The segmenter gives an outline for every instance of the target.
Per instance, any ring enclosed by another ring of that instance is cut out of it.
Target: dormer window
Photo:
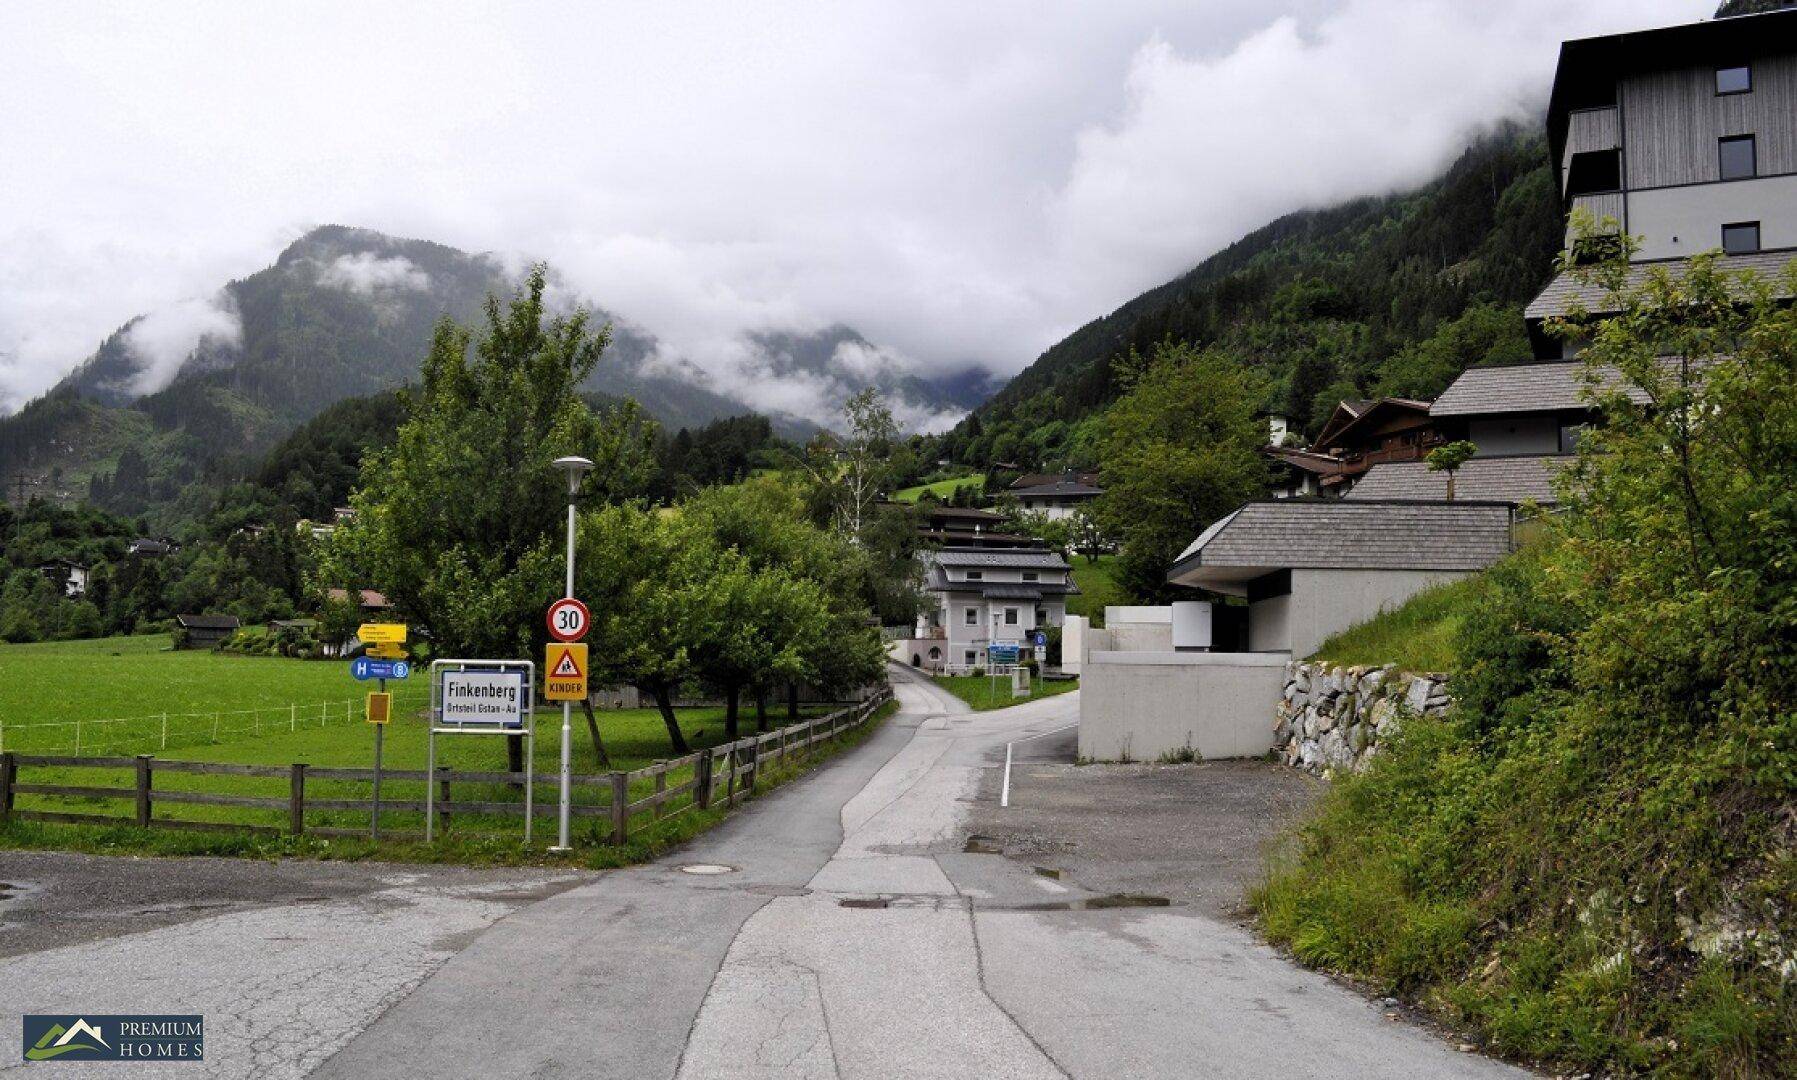
[[[1021,580],[1025,582],[1037,582],[1039,579],[1039,574],[1035,571],[1023,571]]]
[[[978,581],[983,579],[983,571],[969,570],[965,572],[965,579],[969,581]]]
[[[1727,95],[1747,93],[1752,91],[1752,73],[1749,65],[1716,68],[1716,95]]]

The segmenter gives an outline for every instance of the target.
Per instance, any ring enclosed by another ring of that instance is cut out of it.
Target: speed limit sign
[[[590,624],[590,611],[583,602],[573,597],[565,597],[554,602],[549,608],[547,614],[547,624],[550,635],[558,641],[569,642],[578,641],[587,634]]]

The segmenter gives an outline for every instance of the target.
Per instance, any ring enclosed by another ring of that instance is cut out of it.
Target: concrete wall
[[[1721,226],[1726,223],[1760,221],[1762,249],[1797,247],[1797,175],[1782,176],[1682,187],[1632,191],[1627,194],[1628,232],[1642,238],[1637,260],[1683,257],[1722,246]]]
[[[1331,635],[1371,619],[1385,609],[1395,608],[1420,591],[1437,584],[1469,576],[1465,571],[1402,570],[1312,570],[1292,570],[1292,590],[1287,617],[1290,629],[1287,648],[1293,656],[1308,657]],[[1254,638],[1252,620],[1249,634]]]
[[[1290,650],[1291,644],[1290,610],[1292,598],[1290,594],[1252,602],[1249,606],[1249,650],[1255,652],[1278,651]]]
[[[1148,761],[1189,750],[1206,759],[1261,756],[1273,748],[1275,731],[1270,720],[1287,679],[1288,653],[1135,653],[1102,651],[1089,654],[1081,679],[1079,753],[1084,759]]]

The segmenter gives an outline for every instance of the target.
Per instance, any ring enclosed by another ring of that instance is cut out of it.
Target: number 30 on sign
[[[577,641],[586,636],[590,623],[590,614],[586,605],[575,597],[565,597],[552,604],[547,611],[547,622],[550,635],[558,641],[568,642]]]

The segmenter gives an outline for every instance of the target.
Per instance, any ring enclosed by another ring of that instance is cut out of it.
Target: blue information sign
[[[1047,636],[1044,631],[1038,630],[1033,633],[1033,644],[1038,647],[1042,647],[1046,646],[1047,640]]]
[[[362,655],[351,661],[351,674],[358,680],[394,679],[401,680],[408,678],[411,672],[411,666],[408,661],[373,659]]]
[[[989,661],[996,664],[1001,663],[1013,664],[1018,662],[1019,656],[1019,645],[1015,643],[989,643],[988,648]]]

